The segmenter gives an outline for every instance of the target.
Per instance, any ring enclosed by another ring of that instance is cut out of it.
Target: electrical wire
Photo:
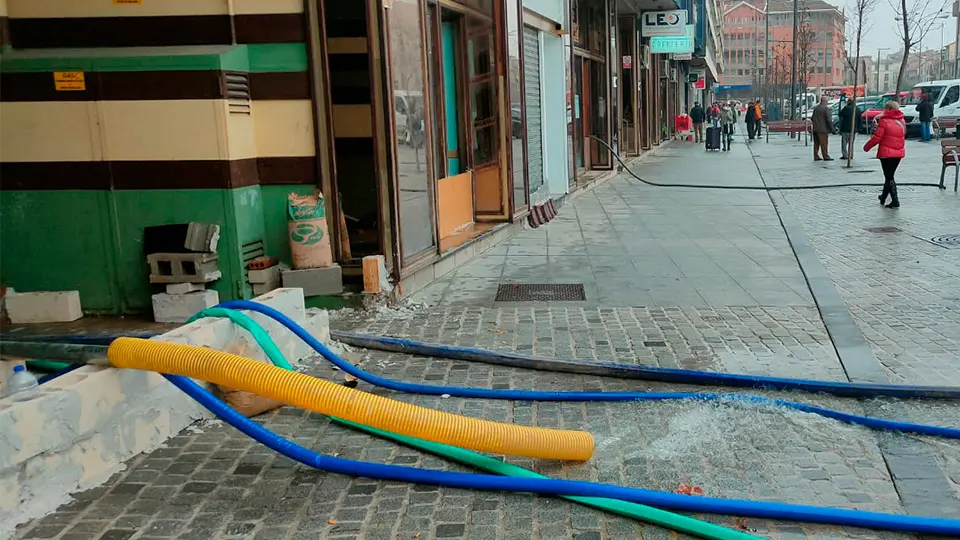
[[[624,170],[635,179],[644,184],[657,187],[672,188],[683,188],[729,190],[766,191],[788,191],[861,187],[869,187],[881,189],[884,185],[873,183],[855,183],[821,184],[805,186],[739,186],[679,183],[662,183],[646,180],[638,175],[625,163],[617,152],[605,141],[591,134],[590,137],[600,143],[609,150]],[[897,182],[897,186],[934,187],[946,190],[945,186],[933,183]]]

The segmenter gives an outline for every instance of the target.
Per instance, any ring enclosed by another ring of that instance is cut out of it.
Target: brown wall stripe
[[[191,16],[57,18],[11,18],[9,22],[11,44],[15,48],[58,48],[164,46],[230,44],[233,36],[230,17],[226,15],[199,15]]]
[[[259,174],[259,181],[261,185],[304,185],[319,184],[319,179],[316,170],[316,160],[314,156],[304,157],[283,157],[257,158],[257,167]]]
[[[299,13],[268,14],[230,15],[197,15],[129,17],[47,18],[9,18],[9,39],[14,48],[61,48],[160,46],[233,44],[235,31],[236,43],[284,43],[305,41],[306,32],[303,14]]]
[[[273,185],[314,184],[318,182],[315,172],[313,157],[261,157],[239,160],[128,161],[50,162],[0,162],[0,190],[9,191],[36,190],[108,190],[112,186],[116,190],[193,189],[231,189],[260,184]]]
[[[306,23],[303,13],[284,13],[282,14],[247,14],[234,16],[234,23],[237,43],[293,43],[306,41]]]
[[[9,20],[7,16],[0,16],[0,46],[7,45],[9,44]]]
[[[54,86],[53,74],[49,72],[20,72],[0,73],[0,101],[101,101],[223,99],[225,95],[223,84],[223,71],[182,70],[177,71],[95,72],[85,72],[86,89],[82,91],[57,91]],[[248,74],[252,100],[270,100],[310,99],[309,80],[306,72],[258,72]]]
[[[250,72],[249,77],[251,100],[284,100],[311,99],[309,78],[306,71],[300,72]]]

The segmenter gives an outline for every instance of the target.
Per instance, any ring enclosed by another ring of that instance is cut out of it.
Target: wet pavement
[[[336,328],[523,353],[635,364],[832,380],[877,380],[898,383],[960,385],[960,248],[932,244],[933,236],[960,235],[960,195],[929,188],[902,189],[900,210],[880,208],[872,187],[768,193],[649,187],[623,175],[568,199],[553,223],[535,230],[526,230],[416,296],[424,307],[338,314],[333,323]],[[670,539],[684,536],[549,497],[482,492],[356,479],[307,469],[273,453],[218,422],[205,422],[185,431],[158,450],[136,458],[104,486],[77,495],[73,503],[18,530],[17,538],[97,539],[297,539],[339,538],[440,539]],[[673,491],[682,483],[699,485],[707,496],[778,501],[920,515],[960,516],[960,442],[873,432],[807,414],[724,403],[536,403],[419,396],[374,389],[362,383],[360,388],[412,403],[494,420],[592,431],[598,443],[595,457],[585,464],[505,458],[551,476]],[[756,186],[880,181],[878,162],[858,156],[854,174],[839,163],[813,164],[809,148],[779,135],[766,142],[734,143],[732,152],[705,154],[700,147],[674,142],[645,158],[635,171],[650,181]],[[542,372],[358,350],[364,370],[409,382],[513,389],[690,391],[684,386]],[[285,408],[258,418],[264,425],[320,453],[361,460],[449,470],[466,470],[429,455],[340,427],[315,414]],[[861,401],[800,394],[762,393],[860,414],[960,427],[960,405],[940,402]],[[915,535],[748,519],[757,536],[779,539],[908,539]],[[586,302],[496,303],[497,286],[515,283],[583,283]],[[938,148],[909,140],[901,179],[935,183],[939,179]],[[321,378],[341,376],[319,360],[304,367]],[[738,516],[699,516],[732,528]]]

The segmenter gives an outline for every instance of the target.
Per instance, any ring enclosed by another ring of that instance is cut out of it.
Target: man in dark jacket
[[[841,136],[841,158],[846,160],[851,137],[854,132],[855,126],[859,125],[861,114],[860,110],[855,105],[854,100],[848,99],[845,104],[840,110],[838,114],[840,126],[839,128]]]
[[[934,108],[933,103],[928,94],[925,93],[921,95],[920,102],[917,106],[917,111],[922,129],[922,142],[930,142],[932,133],[931,125],[934,114]]]
[[[703,142],[703,124],[705,120],[705,112],[702,106],[697,102],[690,111],[689,115],[694,126],[695,138],[695,142]]]
[[[751,141],[755,138],[756,126],[756,111],[753,102],[749,102],[746,109],[745,118],[745,122],[747,127],[748,133],[748,137]]]
[[[811,118],[811,129],[814,141],[813,147],[814,161],[821,161],[820,153],[822,153],[822,160],[832,162],[833,158],[829,156],[828,149],[829,134],[833,131],[832,117],[827,97],[821,97],[819,105],[814,108]]]

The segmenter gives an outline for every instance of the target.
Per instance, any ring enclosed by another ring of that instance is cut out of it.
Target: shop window
[[[416,0],[396,0],[387,15],[386,22],[388,31],[390,52],[388,56],[392,80],[398,138],[396,145],[397,194],[399,207],[400,234],[402,257],[406,260],[435,246],[432,180],[428,166],[428,156],[432,150],[428,144],[427,119],[424,96],[425,83],[424,46],[421,37],[420,3]]]
[[[497,158],[497,111],[495,82],[493,37],[489,27],[484,26],[471,29],[475,33],[468,38],[468,78],[470,110],[470,122],[473,131],[472,144],[473,165],[475,169],[494,162]]]

